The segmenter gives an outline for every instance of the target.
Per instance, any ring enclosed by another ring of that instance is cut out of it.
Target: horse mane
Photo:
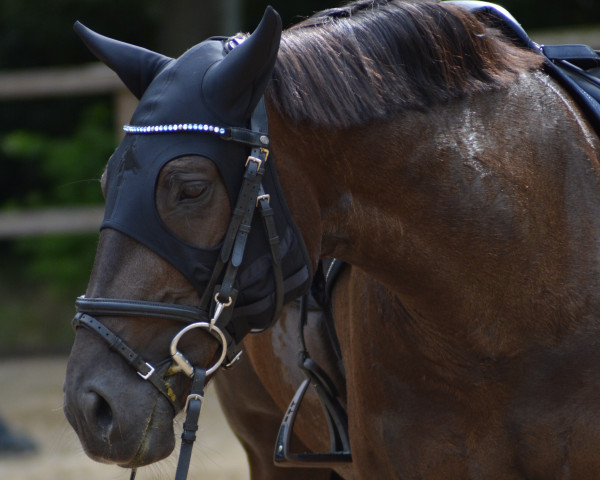
[[[404,110],[412,109],[425,110],[435,105],[473,94],[502,88],[514,81],[521,72],[539,68],[542,61],[541,55],[516,47],[497,30],[487,27],[472,14],[459,6],[428,1],[374,0],[360,0],[344,7],[325,10],[284,31],[276,66],[267,93],[279,112],[295,124],[303,123],[330,128],[346,128],[388,118]]]

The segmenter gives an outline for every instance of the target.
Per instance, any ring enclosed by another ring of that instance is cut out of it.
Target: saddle
[[[485,2],[461,0],[446,2],[459,5],[469,10],[478,16],[484,23],[499,29],[520,46],[532,49],[542,54],[546,60],[544,68],[547,73],[564,87],[581,108],[596,131],[600,136],[600,51],[593,50],[590,46],[577,44],[553,45],[539,45],[531,40],[525,31],[513,16],[503,8],[497,5]]]

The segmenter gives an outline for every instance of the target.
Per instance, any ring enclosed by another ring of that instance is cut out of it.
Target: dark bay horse
[[[142,100],[131,124],[144,128],[184,111],[157,101],[176,90],[181,106],[201,92],[203,113],[229,123],[247,121],[263,92],[268,116],[271,157],[314,273],[319,258],[336,257],[347,263],[333,291],[333,311],[346,377],[337,376],[324,350],[316,318],[307,338],[335,379],[343,383],[353,463],[331,469],[275,468],[271,453],[281,417],[303,376],[296,367],[296,310],[289,306],[269,330],[244,338],[244,357],[232,368],[214,375],[226,415],[247,450],[253,479],[596,479],[600,473],[600,177],[599,139],[577,105],[543,69],[541,54],[516,46],[479,16],[454,3],[361,1],[318,14],[283,33],[280,46],[276,19],[269,10],[254,34],[222,54],[231,39],[212,40],[200,48],[218,50],[219,60],[197,67],[197,79],[177,75],[196,49],[176,60],[94,36],[88,42]],[[85,298],[124,299],[194,306],[206,296],[188,272],[150,239],[127,226],[113,206],[137,205],[128,221],[155,221],[141,214],[148,210],[131,193],[151,198],[159,222],[186,245],[217,252],[236,213],[228,173],[210,156],[151,142],[184,143],[193,133],[160,133],[131,130],[102,180],[109,207]],[[78,328],[65,381],[65,412],[91,458],[128,467],[146,465],[169,455],[174,445],[172,426],[174,411],[182,408],[190,382],[185,375],[172,375],[167,395],[162,395],[89,328]],[[153,365],[161,364],[181,324],[147,315],[97,314],[101,322]],[[295,427],[299,450],[327,451],[327,434],[315,396],[309,396]],[[218,355],[219,345],[206,331],[192,331],[179,346],[192,365],[210,366]],[[159,150],[165,159],[149,178],[150,190],[127,185],[127,176],[144,174]],[[231,71],[212,82],[210,72],[219,71],[221,55]],[[122,63],[110,57],[118,47]]]

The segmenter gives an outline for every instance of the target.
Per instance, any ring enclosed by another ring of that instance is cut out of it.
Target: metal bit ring
[[[219,358],[212,367],[206,370],[206,374],[209,375],[215,372],[225,360],[227,352],[227,341],[222,331],[216,326],[206,322],[198,322],[189,325],[182,329],[172,340],[170,348],[170,353],[176,364],[176,369],[191,378],[194,374],[194,368],[180,351],[177,350],[177,346],[180,339],[188,332],[193,329],[200,328],[208,330],[221,344],[221,354]]]

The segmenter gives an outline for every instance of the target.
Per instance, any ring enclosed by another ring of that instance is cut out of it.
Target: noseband
[[[177,398],[172,387],[172,380],[176,374],[181,373],[192,379],[190,390],[185,402],[186,419],[183,428],[181,450],[175,480],[186,479],[203,397],[203,391],[207,376],[213,375],[221,366],[230,367],[240,356],[242,352],[238,348],[245,331],[238,338],[235,327],[232,335],[226,327],[231,321],[237,294],[234,284],[243,257],[255,210],[259,209],[263,219],[263,224],[270,247],[275,288],[275,306],[272,322],[279,318],[284,298],[284,282],[281,264],[280,239],[277,233],[269,196],[262,188],[262,179],[269,152],[268,124],[263,97],[253,114],[251,120],[251,129],[231,128],[223,138],[248,145],[252,148],[246,162],[243,181],[218,260],[202,296],[198,307],[138,300],[79,297],[76,301],[77,313],[73,320],[73,326],[87,328],[101,337],[134,368],[143,380],[148,381],[168,400],[176,413],[181,409],[182,400]],[[156,365],[152,365],[125,343],[122,339],[95,318],[103,316],[158,318],[176,321],[186,325],[171,341],[170,356]],[[185,334],[194,329],[205,330],[219,342],[220,352],[214,364],[208,368],[193,366],[178,349],[178,343]],[[136,477],[134,469],[130,478]]]

